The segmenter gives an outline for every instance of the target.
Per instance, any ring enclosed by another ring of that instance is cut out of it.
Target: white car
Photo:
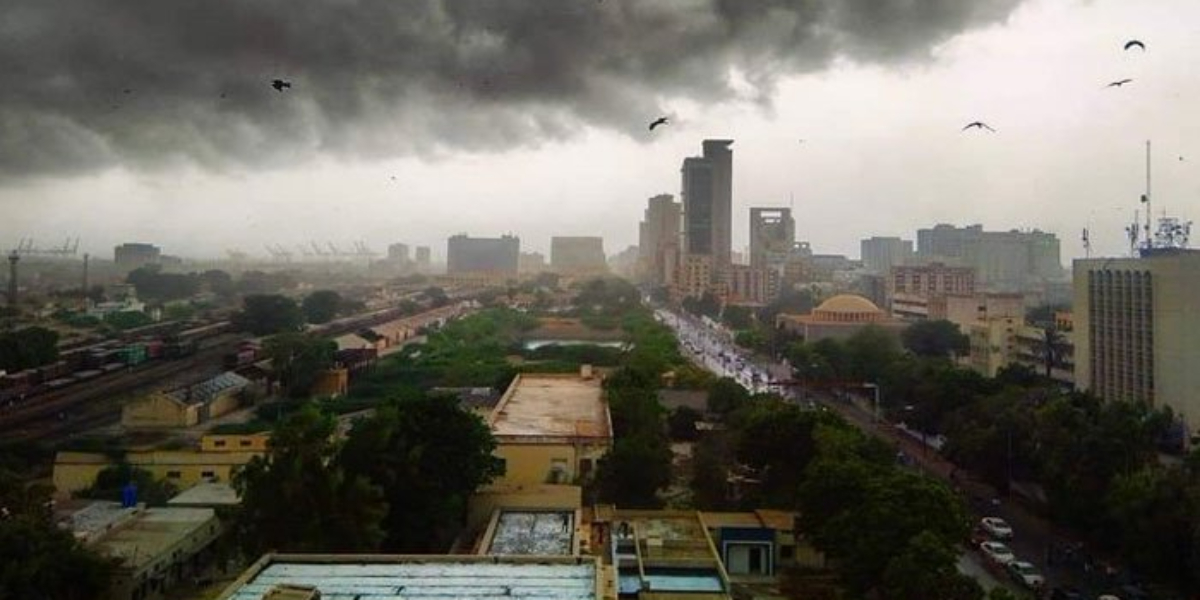
[[[1016,556],[1008,546],[1000,542],[990,541],[985,541],[979,544],[979,548],[986,558],[999,565],[1005,566],[1016,560]]]
[[[1013,579],[1024,586],[1031,589],[1036,589],[1044,586],[1044,578],[1031,563],[1018,560],[1008,563],[1007,568]]]
[[[1005,521],[998,517],[983,517],[979,523],[980,528],[990,536],[997,539],[1012,539],[1014,534],[1010,525]]]

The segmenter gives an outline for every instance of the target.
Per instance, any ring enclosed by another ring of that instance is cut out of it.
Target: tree
[[[726,416],[740,408],[749,401],[750,395],[746,388],[730,377],[722,377],[713,382],[708,391],[707,404],[708,412],[722,416]]]
[[[126,330],[144,326],[153,323],[153,319],[145,313],[140,311],[119,311],[121,312],[110,313],[104,317],[104,322],[118,330]]]
[[[274,294],[284,290],[291,289],[296,286],[296,281],[292,276],[286,273],[268,273],[260,271],[247,271],[242,273],[235,287],[236,291],[247,295],[260,294]]]
[[[194,274],[162,273],[160,265],[147,265],[131,271],[126,277],[126,282],[133,285],[139,298],[162,302],[187,298],[195,294],[199,291],[200,282]]]
[[[728,494],[729,489],[727,478],[732,456],[726,436],[715,432],[705,434],[694,446],[690,486],[696,508],[703,510],[731,510],[733,507]]]
[[[52,363],[58,359],[58,344],[59,334],[52,330],[35,326],[21,329],[12,332],[0,333],[0,370],[15,372]]]
[[[432,286],[427,288],[423,291],[423,295],[429,304],[430,307],[435,308],[441,307],[450,303],[450,299],[446,293],[441,287]]]
[[[271,360],[273,369],[278,376],[289,396],[293,398],[303,398],[308,396],[313,386],[323,372],[333,366],[334,357],[337,347],[334,342],[317,336],[296,332],[277,333],[264,341],[263,354]]]
[[[600,501],[630,508],[657,508],[663,505],[656,492],[670,483],[671,475],[671,451],[660,437],[643,434],[616,439],[612,450],[599,461],[597,472],[597,480]]]
[[[876,382],[881,379],[891,363],[901,355],[899,343],[893,334],[877,326],[871,325],[860,330],[846,340],[845,346],[847,355],[849,375],[859,381]]]
[[[1194,589],[1200,582],[1200,541],[1195,534],[1200,527],[1200,483],[1183,468],[1148,466],[1136,472],[1116,477],[1106,500],[1108,528],[1133,569],[1152,578],[1171,581],[1188,589]]]
[[[343,298],[334,290],[317,290],[305,297],[302,303],[302,309],[307,322],[315,324],[322,324],[331,321],[339,312]]]
[[[243,309],[232,318],[233,325],[240,330],[248,331],[255,335],[261,336],[282,332],[297,331],[303,323],[303,315],[294,300],[281,295],[272,294],[268,295],[251,295],[243,298]]]
[[[232,277],[226,271],[220,270],[209,270],[200,274],[198,278],[202,286],[215,295],[224,298],[228,298],[234,295],[237,290]]]
[[[737,456],[739,462],[757,470],[763,502],[770,507],[794,506],[801,473],[815,454],[814,428],[820,413],[802,410],[796,406],[780,400],[764,400],[753,403],[738,419]]]
[[[0,598],[50,598],[68,600],[86,600],[102,597],[108,589],[114,566],[113,562],[88,549],[71,534],[53,523],[50,507],[50,488],[42,486],[28,486],[13,472],[0,469]]]
[[[179,491],[172,483],[155,479],[152,473],[143,469],[135,468],[127,462],[122,461],[114,465],[104,468],[99,472],[93,485],[78,493],[79,497],[115,501],[120,501],[125,487],[131,483],[137,493],[137,500],[151,506],[163,506]]]
[[[698,411],[687,406],[680,406],[671,412],[668,417],[668,428],[671,439],[679,441],[695,441],[699,433],[696,428],[697,423],[702,420],[702,414]]]
[[[961,333],[957,324],[944,320],[921,321],[910,325],[902,332],[901,337],[904,347],[918,356],[934,358],[951,358],[969,353],[970,347],[970,340],[965,334]]]
[[[1040,352],[1042,356],[1045,378],[1050,379],[1053,375],[1053,369],[1059,366],[1061,362],[1061,357],[1066,346],[1062,335],[1052,320],[1044,326]]]
[[[493,456],[495,442],[488,427],[480,417],[461,408],[453,398],[420,395],[389,401],[380,407],[375,416],[360,422],[352,429],[338,462],[350,474],[363,477],[380,487],[389,506],[383,525],[386,532],[383,549],[390,552],[420,553],[440,551],[452,540],[466,513],[467,501],[477,488],[503,473],[503,464]]]
[[[958,552],[952,544],[929,531],[924,531],[911,538],[901,552],[889,562],[882,578],[882,588],[885,592],[884,596],[890,600],[982,600],[983,590],[975,580],[958,572],[956,566]]]
[[[714,320],[720,317],[721,305],[719,299],[710,292],[705,292],[701,297],[688,297],[683,300],[682,305],[685,310],[696,316],[706,316]]]
[[[739,330],[745,330],[750,329],[755,326],[754,313],[749,307],[736,305],[726,305],[722,311],[721,316],[723,322],[732,329]]]
[[[350,553],[376,551],[385,536],[381,524],[388,508],[380,490],[361,475],[348,473],[335,460],[337,449],[334,441],[335,421],[310,404],[288,415],[274,430],[266,456],[253,458],[235,477],[234,483],[242,498],[242,509],[237,522],[238,536],[247,555],[257,556],[268,550],[284,552]]]

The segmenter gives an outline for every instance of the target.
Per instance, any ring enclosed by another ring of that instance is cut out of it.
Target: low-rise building
[[[211,547],[223,530],[213,508],[194,508],[176,507],[146,508],[139,506],[124,506],[115,502],[97,502],[70,516],[68,522],[71,529],[86,545],[102,555],[114,559],[116,564],[107,599],[112,600],[139,600],[168,597],[172,587],[202,573],[211,561]]]
[[[403,598],[407,600],[443,600],[449,598],[535,598],[546,600],[617,600],[615,589],[598,559],[575,556],[553,557],[442,555],[278,555],[265,555],[217,596],[217,600],[262,600],[277,590],[289,590],[295,599],[340,598],[367,600]]]
[[[776,327],[801,336],[807,342],[812,343],[826,338],[839,339],[849,338],[859,331],[870,326],[878,327],[897,335],[907,325],[890,317],[873,303],[865,298],[851,294],[841,294],[829,298],[807,315],[801,315],[781,313],[776,317]]]
[[[264,455],[266,450],[257,450],[252,447],[241,447],[241,438],[237,439],[239,448],[217,447],[220,438],[210,439],[202,438],[201,447],[186,449],[161,449],[149,448],[129,449],[120,458],[135,468],[146,470],[157,479],[168,481],[180,488],[187,488],[206,481],[229,482],[235,472],[255,457]],[[115,465],[117,461],[109,454],[98,452],[59,451],[56,455],[52,478],[58,495],[67,496],[93,485],[99,472],[105,468]],[[250,437],[249,441],[257,446],[260,438]]]
[[[800,533],[797,526],[797,513],[786,511],[760,509],[746,512],[702,512],[700,516],[712,538],[731,581],[736,582],[759,582],[774,579],[788,567],[797,566],[812,568],[824,568],[826,564],[823,554],[813,548]]]
[[[240,402],[240,394],[251,382],[237,373],[227,372],[203,382],[164,392],[157,392],[126,404],[122,408],[122,426],[130,430],[167,429],[189,427],[227,413],[237,408]]]

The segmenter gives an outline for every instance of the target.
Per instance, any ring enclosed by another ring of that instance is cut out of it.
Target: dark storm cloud
[[[493,149],[569,136],[585,123],[643,138],[648,120],[670,109],[664,103],[680,95],[706,104],[735,96],[727,74],[735,68],[753,84],[768,89],[778,75],[818,69],[840,56],[875,63],[920,58],[935,44],[966,29],[1004,19],[1020,0],[448,0],[444,1],[358,0],[6,0],[0,24],[0,177],[92,170],[120,163],[141,169],[188,161],[215,168],[236,165],[276,166],[321,153],[351,157]],[[268,86],[273,78],[289,79],[294,87],[281,93]]]

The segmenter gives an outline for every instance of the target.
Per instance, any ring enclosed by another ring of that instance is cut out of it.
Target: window
[[[548,483],[559,484],[568,483],[570,478],[570,473],[567,464],[567,460],[563,458],[553,458],[551,461],[550,472],[548,478]]]
[[[177,470],[171,470],[167,472],[166,477],[169,479],[177,479],[181,478],[181,472]]]
[[[239,446],[243,447],[247,447],[251,446],[251,442],[252,441],[243,439],[239,441]]]
[[[222,440],[215,440],[214,442],[214,446],[217,447],[225,447],[226,445],[226,440],[220,439]]]
[[[206,470],[201,472],[201,477],[210,479],[215,478],[215,472],[210,470]]]

